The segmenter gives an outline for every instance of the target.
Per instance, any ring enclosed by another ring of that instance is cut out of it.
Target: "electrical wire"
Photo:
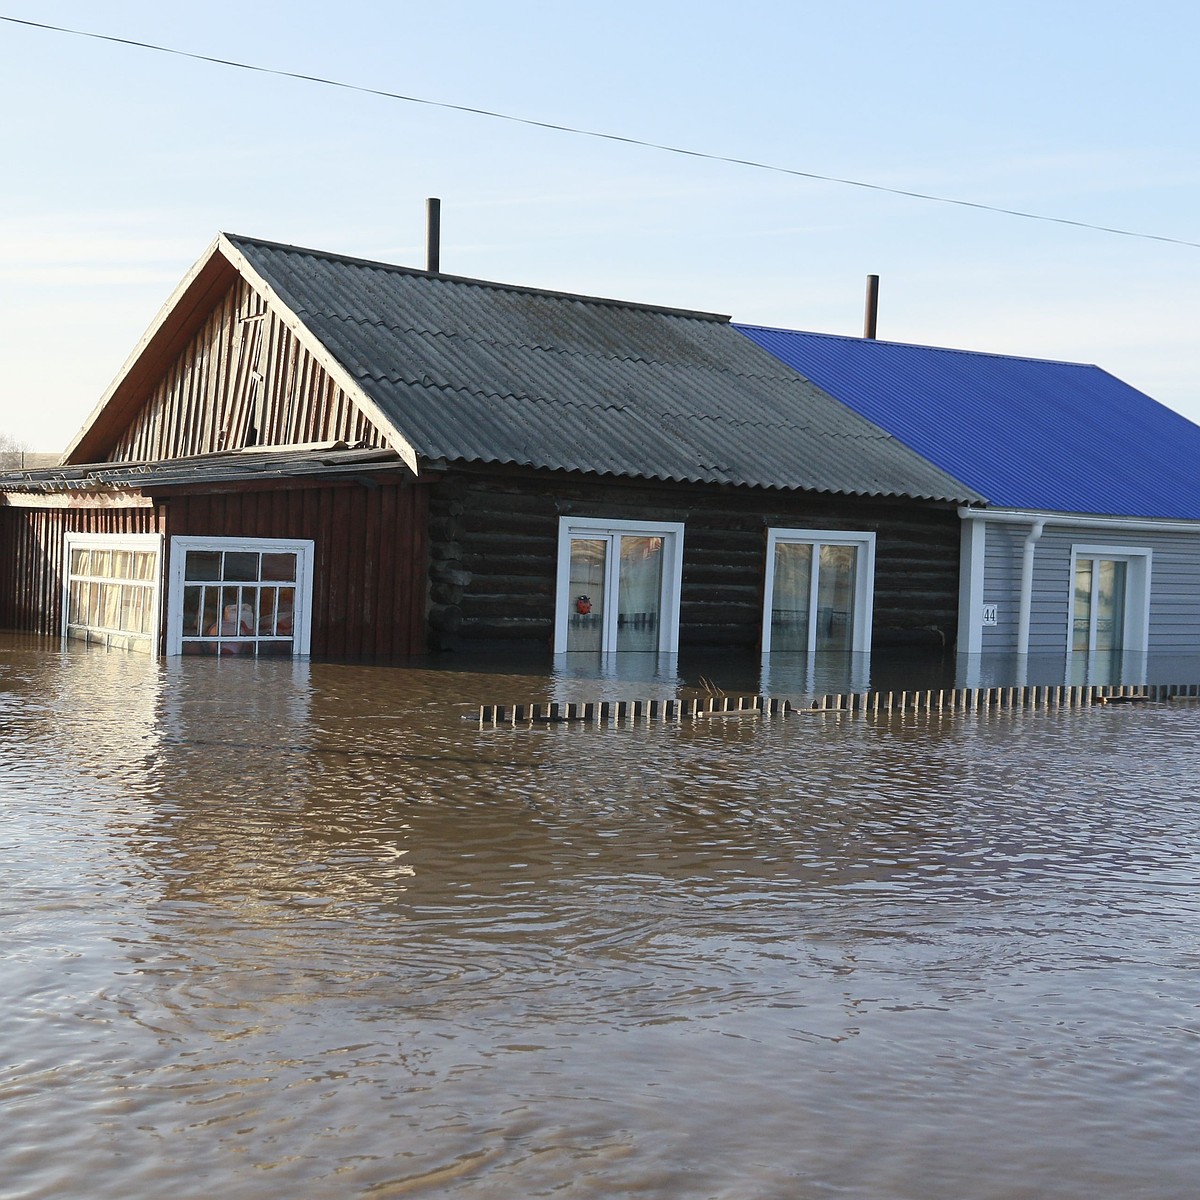
[[[404,94],[338,80],[212,56],[128,38],[59,26],[0,14],[0,21],[83,38],[108,42],[221,66],[341,89],[395,101],[438,108],[551,131],[609,141],[671,154],[894,195],[922,201],[956,206],[1029,220],[1068,226],[1091,231],[1200,249],[1200,242],[1053,216],[834,176],[753,160],[669,145],[629,136],[518,116],[488,109]]]

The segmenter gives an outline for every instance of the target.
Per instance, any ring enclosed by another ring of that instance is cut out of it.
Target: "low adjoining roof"
[[[398,456],[389,449],[348,447],[342,442],[321,446],[267,447],[143,463],[128,462],[34,469],[0,475],[0,492],[14,495],[83,494],[99,492],[153,494],[172,488],[215,490],[231,487],[268,486],[305,478],[335,479],[366,477],[405,469]]]
[[[223,234],[214,247],[293,321],[295,333],[328,356],[365,399],[364,408],[384,425],[392,444],[410,460],[502,463],[641,478],[976,502],[980,496],[738,335],[725,317],[531,289],[436,274]]]
[[[1200,519],[1200,427],[1095,366],[740,325],[734,328],[864,417],[890,431],[911,448],[982,494],[995,506],[1053,512],[1191,520]]]

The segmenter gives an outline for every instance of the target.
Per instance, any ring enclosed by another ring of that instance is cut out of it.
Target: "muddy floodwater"
[[[882,719],[788,716],[613,729],[558,725],[482,731],[462,716],[474,706],[623,688],[569,675],[236,660],[159,661],[0,636],[0,1195],[6,1200],[344,1200],[357,1197],[967,1200],[1192,1200],[1200,1191],[1200,710],[1186,703]]]

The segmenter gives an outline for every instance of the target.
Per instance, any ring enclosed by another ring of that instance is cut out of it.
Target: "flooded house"
[[[745,336],[724,316],[483,281],[222,234],[177,287],[67,450],[60,467],[0,476],[0,626],[155,653],[393,657],[434,651],[659,652],[706,646],[801,652],[859,652],[894,644],[953,645],[958,632],[960,528],[989,530],[959,516],[984,500],[979,491]]]
[[[828,393],[988,499],[988,505],[961,509],[961,581],[957,648],[966,661],[962,683],[974,687],[994,669],[1009,683],[1031,663],[1041,682],[1102,683],[1200,679],[1200,428],[1097,366],[741,325],[741,333]]]

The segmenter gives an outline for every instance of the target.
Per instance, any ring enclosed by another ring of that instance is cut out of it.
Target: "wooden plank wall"
[[[415,482],[238,492],[172,497],[168,509],[169,531],[173,535],[302,538],[315,541],[312,655],[334,658],[382,658],[422,653],[425,649],[425,625],[427,565],[425,530],[428,488]]]
[[[154,388],[110,454],[108,461],[141,461],[174,458],[258,445],[279,445],[336,440],[382,447],[385,439],[286,328],[245,280],[239,280]]]
[[[550,473],[461,468],[452,471],[430,497],[430,623],[433,648],[503,647],[548,649],[551,644],[559,515],[685,522],[681,615],[681,647],[723,646],[755,649],[760,643],[767,527],[862,530],[877,532],[874,645],[919,644],[954,645],[958,602],[959,520],[952,506],[897,500],[878,500],[742,488],[646,484]]]
[[[162,510],[136,507],[48,508],[0,507],[0,628],[50,635],[61,634],[61,613],[64,576],[64,534],[69,533],[139,534],[161,532]]]

